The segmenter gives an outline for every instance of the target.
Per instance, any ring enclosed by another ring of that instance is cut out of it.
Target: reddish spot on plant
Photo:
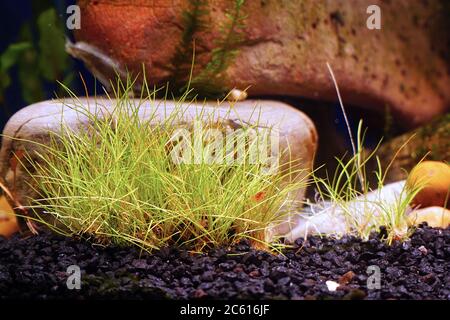
[[[253,197],[254,200],[258,202],[262,201],[262,199],[263,201],[266,195],[266,192],[260,191],[261,192],[257,192]]]

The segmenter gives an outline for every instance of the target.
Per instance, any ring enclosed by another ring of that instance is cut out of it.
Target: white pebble
[[[329,291],[332,292],[336,291],[339,286],[340,286],[337,282],[333,281],[326,281],[326,284]]]

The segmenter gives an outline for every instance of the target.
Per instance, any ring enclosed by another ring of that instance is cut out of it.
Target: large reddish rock
[[[81,10],[81,29],[76,32],[77,43],[68,45],[68,52],[85,61],[95,75],[105,82],[114,75],[114,69],[124,76],[127,70],[137,74],[145,66],[146,74],[152,84],[164,84],[168,81],[178,82],[187,76],[192,57],[192,40],[195,39],[195,61],[194,78],[203,72],[215,49],[224,49],[231,58],[225,59],[214,70],[220,70],[214,75],[207,74],[207,85],[219,83],[223,89],[250,87],[250,95],[270,94],[299,96],[316,99],[335,101],[336,95],[326,67],[327,61],[333,66],[345,103],[375,108],[381,112],[391,106],[400,126],[408,127],[424,123],[450,107],[449,36],[449,3],[445,0],[428,1],[410,0],[385,1],[381,0],[313,0],[283,1],[275,0],[245,1],[238,16],[245,16],[234,28],[232,33],[227,33],[228,13],[236,17],[235,1],[224,0],[190,1],[186,0],[158,1],[134,0],[78,0]],[[381,9],[381,30],[369,30],[366,26],[368,5],[378,5]],[[188,18],[195,17],[195,3],[206,2],[198,12],[201,28],[195,28]],[[223,45],[229,34],[233,35],[227,45]]]

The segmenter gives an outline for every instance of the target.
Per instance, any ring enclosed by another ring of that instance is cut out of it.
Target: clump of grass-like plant
[[[197,251],[216,246],[231,245],[248,238],[254,246],[260,248],[275,248],[276,243],[267,243],[265,236],[266,227],[284,219],[284,215],[294,204],[288,193],[305,187],[305,181],[291,178],[303,173],[301,169],[280,170],[267,175],[267,164],[249,162],[250,150],[258,144],[259,139],[246,140],[242,161],[184,162],[174,161],[173,152],[181,146],[177,130],[186,129],[192,134],[192,127],[181,120],[190,101],[185,101],[187,94],[177,101],[178,108],[161,119],[156,109],[164,108],[164,102],[157,106],[156,92],[143,85],[140,100],[130,99],[132,83],[124,84],[119,81],[114,91],[113,110],[90,109],[73,94],[69,107],[88,119],[84,128],[75,128],[62,124],[60,131],[50,133],[50,142],[42,146],[31,172],[33,187],[39,194],[30,207],[41,222],[56,231],[70,236],[77,235],[89,237],[102,244],[135,244],[146,250],[157,249],[167,245],[187,245]],[[201,112],[197,120],[203,119],[203,132],[212,127],[227,131],[226,123],[212,117],[205,120]],[[204,140],[200,147],[201,157],[216,152]],[[142,117],[144,103],[155,105],[153,111]],[[225,150],[224,155],[235,159],[235,151]],[[193,144],[184,144],[184,150],[195,152]]]
[[[424,182],[420,181],[410,186],[406,185],[395,195],[383,194],[383,189],[388,171],[397,154],[395,154],[387,168],[383,168],[376,154],[380,144],[375,147],[373,151],[368,154],[364,151],[363,143],[365,134],[362,130],[362,120],[358,126],[356,145],[352,136],[345,109],[340,93],[338,85],[331,66],[327,63],[328,70],[333,81],[348,131],[353,153],[349,160],[337,159],[338,163],[337,169],[332,177],[327,174],[326,178],[319,178],[316,173],[312,174],[317,192],[318,203],[326,203],[331,212],[336,212],[342,216],[348,233],[355,233],[363,239],[367,239],[372,231],[379,231],[381,227],[385,227],[387,232],[386,241],[390,243],[395,240],[403,240],[409,237],[411,230],[408,225],[407,215],[411,201],[424,186]],[[367,172],[368,163],[375,158],[377,166],[373,173]],[[375,189],[370,188],[369,180],[375,180]],[[399,147],[398,153],[409,141],[408,139],[403,145]],[[371,173],[375,179],[368,179]]]
[[[333,175],[327,175],[323,178],[314,173],[312,174],[317,193],[318,203],[325,203],[344,218],[347,233],[354,233],[364,239],[368,239],[371,232],[378,231],[385,226],[387,234],[385,239],[389,244],[394,240],[403,240],[408,238],[412,230],[409,228],[407,216],[410,202],[422,188],[422,182],[411,186],[404,185],[396,194],[386,194],[383,190],[387,173],[389,168],[382,168],[379,160],[376,154],[379,144],[369,154],[363,149],[364,134],[362,130],[362,121],[358,127],[356,153],[346,160],[337,158],[337,167]],[[377,165],[373,173],[366,170],[374,161]]]

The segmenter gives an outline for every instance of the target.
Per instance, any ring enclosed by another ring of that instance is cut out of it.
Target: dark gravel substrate
[[[25,239],[16,236],[9,240],[0,238],[0,298],[35,298],[39,299],[56,298],[128,298],[132,299],[153,298],[197,299],[201,298],[236,299],[395,299],[450,299],[450,228],[443,230],[423,226],[415,232],[410,241],[387,246],[379,240],[380,235],[373,235],[370,240],[365,242],[353,237],[346,237],[338,240],[327,238],[311,237],[300,247],[286,251],[284,255],[273,256],[265,252],[250,250],[246,243],[241,243],[229,251],[218,249],[206,255],[192,255],[185,251],[176,249],[165,249],[152,255],[139,252],[136,248],[98,247],[86,242],[45,233],[38,236]],[[66,267],[74,264],[79,265],[82,271],[82,290],[69,290],[66,286]],[[367,289],[367,267],[371,265],[378,265],[381,271],[381,289]],[[328,279],[344,283],[334,292],[330,292],[325,283]]]

